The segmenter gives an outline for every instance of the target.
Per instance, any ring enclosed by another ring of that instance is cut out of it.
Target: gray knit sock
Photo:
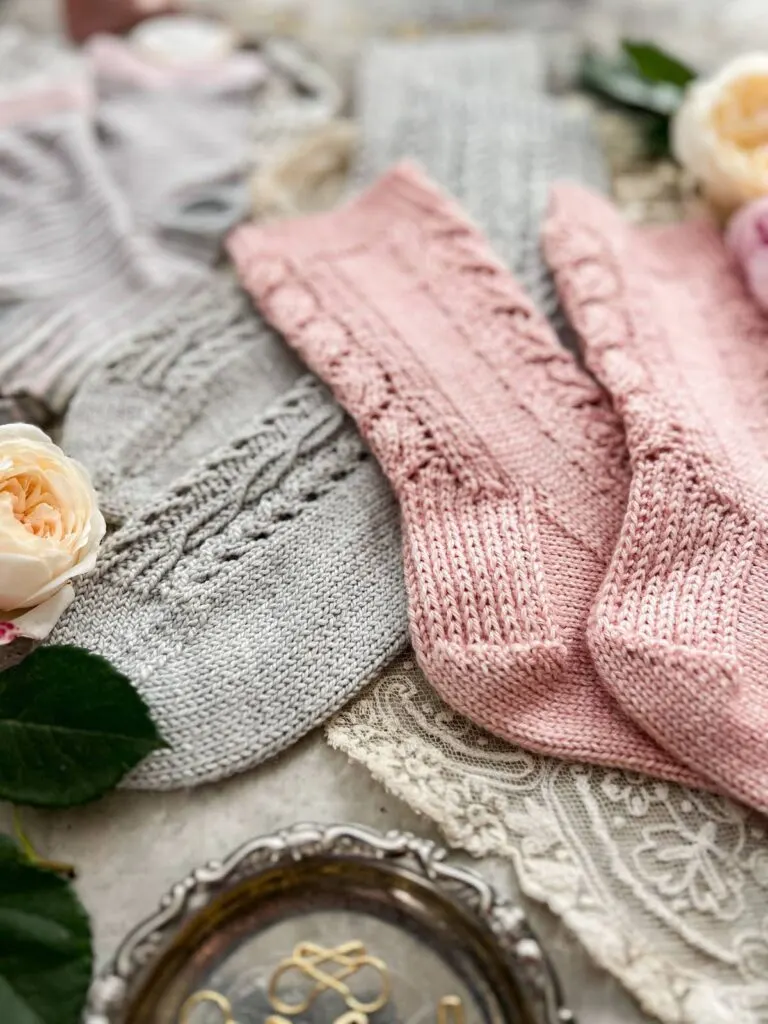
[[[255,53],[240,52],[202,68],[160,67],[139,56],[130,44],[112,36],[96,36],[87,48],[98,99],[96,121],[103,156],[110,172],[127,199],[139,227],[165,247],[210,265],[218,258],[221,242],[227,231],[248,213],[247,177],[251,169],[251,124],[266,84],[267,66]]]
[[[255,312],[249,299],[232,281],[211,276],[198,294],[163,311],[146,329],[141,329],[84,383],[74,398],[64,423],[63,446],[89,468],[103,512],[110,522],[119,523],[153,499],[212,450],[226,442],[287,390],[305,371],[295,355]]]
[[[587,113],[536,93],[543,87],[543,44],[527,36],[452,37],[418,42],[381,42],[373,44],[361,65],[357,92],[363,137],[358,183],[370,181],[396,160],[409,156],[420,162],[431,176],[457,198],[485,232],[498,253],[543,312],[560,329],[562,338],[568,341],[553,282],[540,250],[539,231],[553,180],[570,178],[600,189],[606,189],[606,171]]]
[[[0,384],[4,395],[29,394],[59,412],[90,367],[102,359],[129,323],[133,327],[161,302],[192,285],[198,274],[136,237],[129,211],[103,167],[94,142],[84,81],[74,78],[68,84],[5,95],[0,103]]]
[[[109,538],[93,575],[82,582],[77,598],[50,637],[52,643],[75,643],[105,656],[130,677],[143,694],[171,749],[152,756],[127,781],[134,788],[169,788],[215,780],[246,769],[281,751],[335,712],[379,671],[405,641],[406,614],[397,510],[390,489],[351,423],[316,379],[306,378],[230,445],[219,450]]]

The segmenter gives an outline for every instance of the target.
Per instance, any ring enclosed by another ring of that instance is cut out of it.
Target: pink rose
[[[734,214],[728,225],[726,233],[726,242],[736,258],[744,273],[748,287],[756,302],[762,309],[768,312],[768,195],[750,202]]]

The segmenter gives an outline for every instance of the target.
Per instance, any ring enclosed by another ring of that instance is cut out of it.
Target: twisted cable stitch
[[[673,259],[690,234],[671,246],[671,229],[660,235],[632,231],[605,201],[573,187],[557,189],[546,235],[547,254],[590,363],[612,393],[624,419],[632,463],[632,480],[626,514],[609,569],[590,618],[588,641],[600,676],[629,714],[675,756],[728,793],[763,810],[768,808],[768,696],[765,681],[768,664],[768,478],[762,452],[768,416],[763,410],[761,425],[753,388],[766,370],[765,347],[755,343],[761,328],[730,278],[734,270],[713,243],[680,262]],[[715,312],[720,295],[728,299]]]
[[[388,327],[370,310],[365,311],[322,301],[322,296],[289,261],[272,265],[264,298],[272,323],[291,335],[291,342],[308,364],[323,376],[346,407],[354,406],[361,430],[379,459],[396,481],[415,480],[427,470],[438,467],[471,490],[501,493],[500,470],[480,438],[467,429],[460,415],[429,387],[429,378],[416,367],[403,368],[386,350],[372,349],[360,343],[360,337],[383,332]],[[245,284],[257,292],[262,270],[261,261],[244,256],[239,268]],[[399,429],[394,434],[388,425],[396,415]]]
[[[484,231],[492,247],[559,333],[563,324],[553,280],[539,250],[539,227],[546,208],[549,184],[565,175],[598,189],[607,188],[607,174],[588,114],[546,96],[546,48],[533,36],[517,32],[511,35],[448,36],[414,41],[377,40],[371,44],[359,66],[356,99],[362,130],[362,142],[357,179],[362,187],[374,180],[387,168],[405,157],[418,161],[434,181],[455,196]],[[562,338],[569,344],[569,333],[563,329]]]
[[[566,461],[566,471],[577,465],[599,489],[610,491],[626,481],[627,453],[620,419],[612,408],[606,393],[581,371],[570,354],[558,344],[552,330],[516,281],[490,253],[480,233],[465,219],[458,207],[452,207],[436,193],[434,206],[426,208],[415,226],[413,242],[398,253],[408,264],[408,270],[421,275],[435,302],[448,310],[454,322],[463,323],[466,340],[476,357],[486,363],[520,404],[536,419],[538,428],[560,445],[569,445],[571,459]],[[435,288],[435,281],[450,273],[454,288],[442,290]],[[603,453],[596,476],[593,446],[599,446]],[[425,271],[424,264],[434,261],[436,265]]]
[[[600,584],[619,522],[626,487],[608,491],[591,483],[575,488],[589,473],[566,471],[574,457],[566,446],[560,451],[519,402],[511,369],[502,382],[496,366],[507,361],[526,382],[554,370],[551,393],[556,401],[559,359],[520,357],[531,349],[527,333],[512,329],[504,312],[512,302],[530,308],[515,285],[488,291],[480,304],[462,285],[469,236],[474,247],[470,267],[491,278],[504,274],[453,205],[407,165],[390,173],[362,198],[341,211],[288,224],[238,229],[228,243],[243,281],[264,312],[330,386],[356,420],[395,487],[402,513],[406,578],[413,644],[427,676],[448,702],[494,732],[539,751],[639,769],[696,784],[694,774],[674,762],[629,721],[597,679],[583,640],[589,605]],[[606,403],[591,385],[579,390],[571,423],[576,447],[591,448],[579,431],[591,408],[600,429],[617,420],[601,415]],[[575,496],[584,523],[569,532],[560,524]],[[435,251],[423,246],[436,217],[444,237]],[[535,334],[536,345],[557,347],[556,338],[542,329]],[[606,445],[592,444],[595,476],[599,474]],[[563,386],[566,396],[574,390],[569,368]],[[472,296],[457,308],[449,295]],[[595,535],[588,544],[578,538],[590,529]]]

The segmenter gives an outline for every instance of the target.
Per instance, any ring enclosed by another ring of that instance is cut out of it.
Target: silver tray
[[[302,825],[248,842],[224,861],[208,863],[172,888],[156,913],[129,933],[108,968],[92,985],[85,1024],[345,1024],[573,1024],[574,1016],[563,1005],[554,973],[519,906],[500,898],[477,876],[451,864],[444,849],[407,833],[382,834],[357,826]]]

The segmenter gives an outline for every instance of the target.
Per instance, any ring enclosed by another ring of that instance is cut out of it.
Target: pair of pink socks
[[[547,255],[590,366],[611,397],[582,371],[458,207],[412,167],[401,164],[347,208],[306,220],[235,230],[228,244],[242,279],[262,310],[353,415],[397,493],[401,508],[413,644],[424,672],[447,703],[498,735],[537,752],[642,771],[675,781],[723,791],[768,810],[768,683],[768,564],[762,527],[768,496],[763,470],[768,421],[759,393],[768,365],[767,331],[741,290],[713,229],[697,224],[644,233],[627,227],[608,203],[578,188],[557,189],[546,233]]]

